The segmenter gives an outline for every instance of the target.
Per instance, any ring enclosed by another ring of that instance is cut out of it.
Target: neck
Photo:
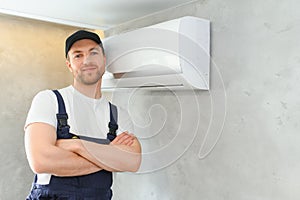
[[[102,95],[101,90],[101,78],[98,82],[92,85],[86,85],[79,83],[75,81],[74,80],[73,86],[75,89],[84,95],[91,98],[97,99],[101,98]]]

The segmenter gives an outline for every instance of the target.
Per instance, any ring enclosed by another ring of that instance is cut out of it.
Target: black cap
[[[79,40],[85,39],[89,39],[95,41],[98,45],[102,44],[100,37],[95,33],[83,30],[79,30],[71,35],[66,39],[65,46],[65,56],[67,57],[68,52],[74,43]]]

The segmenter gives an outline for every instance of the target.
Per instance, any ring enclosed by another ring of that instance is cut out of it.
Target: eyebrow
[[[96,50],[100,51],[100,48],[97,46],[92,48],[88,51],[91,51]]]
[[[89,52],[90,52],[94,50],[100,51],[100,47],[96,47],[98,46],[91,48],[90,47]],[[74,54],[84,52],[81,50],[76,50],[70,53]]]

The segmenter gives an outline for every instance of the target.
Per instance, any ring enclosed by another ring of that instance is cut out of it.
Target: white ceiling
[[[191,2],[196,0],[0,0],[0,13],[25,17],[63,24],[95,29],[106,30],[116,25],[157,12]]]

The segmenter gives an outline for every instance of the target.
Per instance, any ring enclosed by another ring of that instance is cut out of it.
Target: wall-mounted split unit
[[[169,21],[106,38],[103,42],[106,54],[106,58],[107,70],[103,77],[102,84],[102,89],[140,88],[157,89],[169,88],[170,89],[196,89],[209,90],[210,47],[210,22],[207,20],[189,16]]]

